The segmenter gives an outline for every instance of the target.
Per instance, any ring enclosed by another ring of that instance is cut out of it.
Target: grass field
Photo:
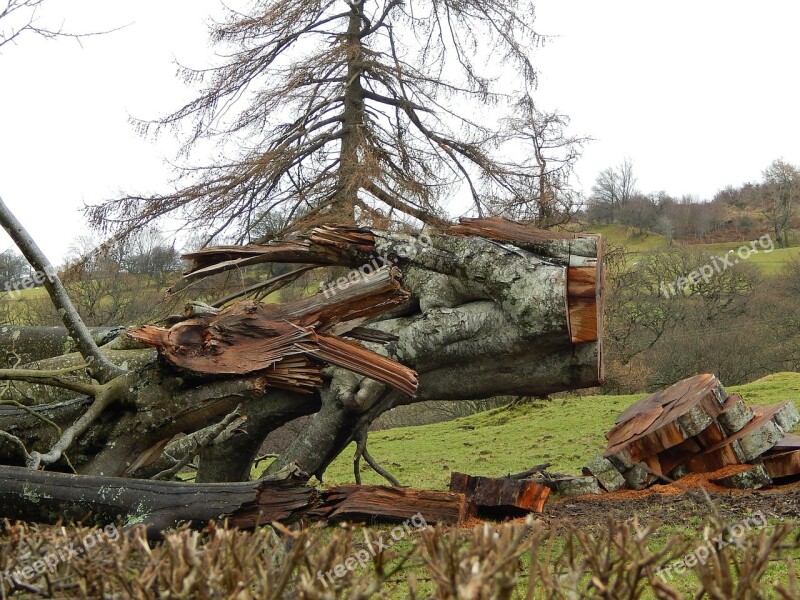
[[[370,453],[405,485],[446,490],[451,471],[469,472],[474,475],[500,476],[525,470],[535,465],[547,462],[553,463],[552,471],[577,475],[588,459],[605,449],[605,434],[622,410],[644,396],[640,394],[623,396],[606,395],[575,397],[530,403],[510,408],[501,408],[448,422],[424,426],[399,428],[371,433],[369,437]],[[728,391],[740,393],[748,403],[767,405],[790,399],[800,399],[800,373],[777,373],[746,385],[730,387]],[[326,483],[352,483],[354,478],[352,465],[354,446],[341,454],[326,473]],[[362,471],[364,483],[386,483],[370,469]]]
[[[757,244],[755,248],[759,251],[750,255],[745,262],[757,266],[766,275],[777,275],[790,258],[800,256],[800,247],[792,247],[784,249],[776,248],[769,252],[763,249]],[[721,256],[731,251],[735,253],[743,246],[750,247],[749,243],[736,242],[728,243],[697,245],[692,247],[708,252],[711,256]]]

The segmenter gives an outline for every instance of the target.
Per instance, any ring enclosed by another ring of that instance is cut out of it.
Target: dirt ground
[[[636,515],[642,525],[649,526],[665,525],[692,526],[716,511],[725,521],[735,523],[759,511],[767,517],[783,521],[800,521],[800,482],[763,490],[725,490],[712,485],[706,497],[701,486],[686,487],[677,491],[670,486],[655,486],[641,492],[625,492],[551,500],[545,507],[542,518],[551,523],[565,521],[579,527],[589,527],[604,524],[610,519],[626,520]]]

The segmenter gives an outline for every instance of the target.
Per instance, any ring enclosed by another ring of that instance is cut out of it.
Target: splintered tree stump
[[[513,517],[532,512],[541,513],[550,493],[549,488],[536,482],[524,479],[494,478],[467,475],[463,473],[452,472],[449,491],[466,495],[469,513],[473,515],[481,514],[495,516],[509,516]]]
[[[322,492],[323,505],[312,513],[313,517],[331,522],[340,521],[379,522],[402,522],[412,520],[421,521],[427,524],[462,524],[467,517],[467,502],[463,494],[450,492],[379,486],[338,486]]]

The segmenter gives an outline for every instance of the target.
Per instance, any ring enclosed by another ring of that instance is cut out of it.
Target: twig
[[[256,458],[253,465],[257,467],[260,463],[270,459],[272,459],[276,458],[280,455],[272,453],[268,453]]]
[[[74,440],[84,433],[93,422],[112,404],[123,396],[129,387],[132,387],[131,374],[129,376],[119,377],[105,384],[94,387],[95,400],[83,415],[71,426],[62,433],[61,437],[46,454],[35,452],[31,453],[31,460],[27,467],[37,471],[42,464],[52,464],[58,461],[66,450],[70,447]]]
[[[355,482],[357,485],[361,485],[362,481],[360,470],[360,461],[366,449],[367,433],[366,428],[361,428],[355,437],[357,444],[353,462]]]
[[[106,383],[125,372],[107,359],[100,351],[92,336],[70,299],[54,268],[35,242],[0,197],[0,223],[18,247],[38,275],[36,279],[40,278],[70,335],[75,342],[80,353],[89,364],[89,370],[100,383]]]
[[[60,437],[62,434],[62,428],[56,423],[32,408],[25,405],[15,400],[5,400],[0,402],[0,406],[7,405],[14,406],[47,424],[53,427],[57,432]],[[62,456],[73,473],[77,474],[77,471],[65,451]],[[25,457],[27,462],[29,457]]]
[[[0,438],[3,438],[7,440],[20,448],[22,456],[28,464],[33,460],[27,449],[22,441],[17,437],[5,431],[0,430]]]
[[[509,474],[505,476],[505,478],[512,479],[524,479],[528,478],[532,475],[537,474],[541,474],[545,471],[552,466],[552,463],[546,463],[535,466],[528,470],[521,473],[515,474]]]
[[[235,410],[230,413],[216,426],[208,431],[202,436],[194,440],[195,445],[181,460],[177,461],[175,465],[152,476],[150,480],[161,480],[170,479],[191,462],[194,457],[224,434],[228,428],[232,425],[231,429],[238,427],[246,421],[246,417],[239,414],[240,404]]]
[[[232,294],[209,305],[215,308],[221,308],[226,304],[254,292],[263,292],[267,295],[293,282],[306,272],[317,268],[317,266],[306,266],[273,278],[263,283],[256,284],[238,292]]]

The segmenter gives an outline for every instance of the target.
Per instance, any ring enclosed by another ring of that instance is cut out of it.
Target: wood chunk
[[[394,487],[349,485],[334,487],[322,493],[324,507],[313,514],[329,521],[390,522],[400,522],[421,517],[428,524],[462,524],[468,515],[466,497],[459,493]]]
[[[717,419],[720,424],[728,435],[738,432],[752,420],[755,416],[753,412],[744,402],[742,397],[738,394],[731,394],[726,401],[723,407],[723,412],[719,415]]]
[[[800,475],[800,448],[787,451],[768,455],[763,458],[762,463],[770,477],[777,479]]]
[[[566,478],[558,482],[557,490],[560,495],[567,497],[591,494],[600,495],[601,491],[600,487],[596,478],[589,476],[582,477]]]
[[[775,446],[770,451],[770,453],[781,453],[796,450],[800,450],[800,435],[792,434],[790,433],[785,435],[783,439]]]
[[[550,493],[550,488],[530,480],[505,478],[492,478],[468,475],[463,473],[452,472],[449,490],[466,496],[470,515],[488,511],[493,514],[504,513],[510,516],[516,516],[522,512],[532,512],[541,513]]]
[[[788,425],[797,417],[797,411],[792,402],[787,402],[764,409],[762,413],[737,432],[688,461],[687,466],[690,472],[709,472],[728,465],[749,462],[758,458],[781,441],[785,434],[778,422]]]
[[[686,439],[683,443],[666,450],[659,455],[659,459],[663,473],[670,474],[669,477],[675,479],[671,474],[678,467],[682,465],[693,456],[703,451],[704,447],[696,437]]]
[[[631,489],[638,490],[644,489],[654,481],[654,478],[648,466],[644,463],[639,463],[629,470],[622,474]]]
[[[746,470],[741,471],[732,475],[716,479],[712,479],[711,481],[725,487],[736,489],[759,489],[764,486],[772,483],[770,476],[763,465],[753,465]]]
[[[624,487],[626,483],[623,476],[608,459],[599,455],[592,458],[583,469],[584,476],[594,476],[604,490],[611,492],[616,491]]]
[[[710,374],[703,374],[681,381],[666,389],[655,393],[636,403],[623,412],[607,435],[608,444],[604,457],[609,458],[613,457],[618,463],[630,469],[647,458],[657,455],[704,431],[722,411],[727,394],[718,379]]]

